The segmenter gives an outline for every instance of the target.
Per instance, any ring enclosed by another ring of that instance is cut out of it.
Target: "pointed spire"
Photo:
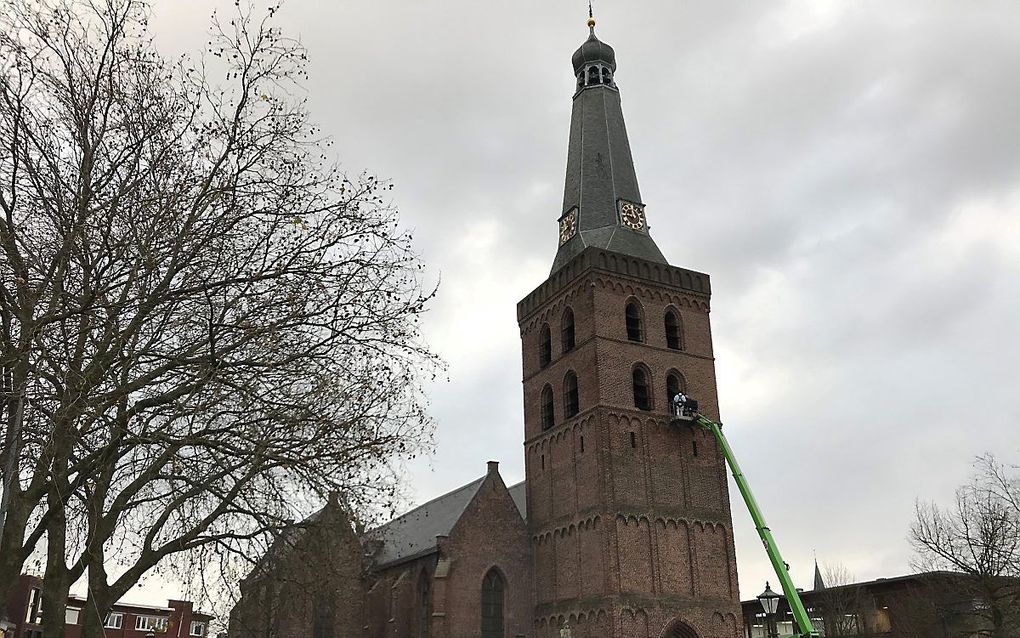
[[[574,53],[571,60],[576,80],[571,122],[562,213],[559,219],[559,248],[552,269],[555,273],[586,248],[594,247],[659,263],[667,262],[649,234],[622,111],[619,89],[614,78],[617,67],[615,50],[595,36],[593,11],[589,2],[589,37]]]
[[[826,589],[826,587],[821,574],[818,563],[816,558],[814,562],[814,581],[813,590],[817,591]]]

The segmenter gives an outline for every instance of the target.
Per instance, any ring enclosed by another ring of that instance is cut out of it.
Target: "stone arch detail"
[[[700,638],[700,636],[692,626],[680,619],[675,618],[666,623],[659,635],[659,638]]]

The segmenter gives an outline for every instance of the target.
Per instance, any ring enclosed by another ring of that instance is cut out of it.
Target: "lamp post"
[[[764,592],[757,596],[757,598],[762,606],[766,616],[766,630],[769,638],[778,638],[778,634],[775,619],[779,601],[781,595],[771,589],[768,582],[766,582],[766,587]]]

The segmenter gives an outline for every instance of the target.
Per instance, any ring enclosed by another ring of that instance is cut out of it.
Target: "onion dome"
[[[572,62],[575,75],[579,74],[586,65],[599,62],[609,67],[611,71],[616,72],[615,50],[609,45],[599,40],[596,36],[594,30],[594,19],[589,19],[590,36],[572,56]]]

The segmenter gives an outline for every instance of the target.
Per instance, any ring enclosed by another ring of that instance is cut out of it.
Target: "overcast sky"
[[[639,1],[601,1],[595,5],[599,37],[614,46],[631,146],[653,236],[671,263],[712,275],[712,316],[721,409],[729,437],[799,585],[810,588],[813,551],[822,563],[843,563],[860,580],[910,572],[907,533],[915,498],[948,502],[976,455],[991,451],[1020,463],[1020,336],[1020,5],[1015,1]],[[583,0],[478,1],[289,0],[279,16],[285,31],[300,37],[310,54],[309,105],[349,171],[370,170],[395,182],[395,201],[441,291],[425,323],[427,340],[449,363],[449,381],[429,388],[438,425],[435,456],[408,468],[409,495],[416,504],[479,477],[487,459],[498,459],[507,484],[523,479],[521,356],[514,304],[546,278],[556,249],[573,87],[570,55],[587,36]],[[162,0],[152,27],[166,53],[201,49],[212,2],[208,0]],[[737,493],[731,493],[742,599],[754,597],[773,575]]]

